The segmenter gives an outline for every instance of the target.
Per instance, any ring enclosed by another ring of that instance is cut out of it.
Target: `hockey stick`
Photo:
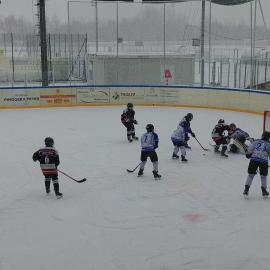
[[[127,172],[132,173],[142,164],[140,162],[133,170],[127,169]]]
[[[62,171],[58,169],[56,170],[70,179],[78,183],[82,183],[86,181],[87,179],[86,178],[80,179],[82,180],[78,180],[74,178]]]
[[[194,138],[198,143],[204,151],[209,151],[209,149],[208,148],[204,148],[195,136]]]

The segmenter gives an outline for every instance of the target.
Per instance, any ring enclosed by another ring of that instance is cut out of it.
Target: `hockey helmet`
[[[49,137],[46,137],[44,141],[46,146],[49,147],[53,147],[54,143],[54,142],[53,138]]]
[[[133,108],[133,103],[128,103],[127,106],[127,108]]]
[[[230,129],[234,131],[236,129],[236,125],[233,123],[232,122],[229,126]]]
[[[224,119],[219,119],[218,122],[218,124],[224,124],[225,123]]]
[[[270,136],[270,132],[264,131],[262,135],[261,139],[269,142]]]
[[[154,126],[151,124],[147,124],[146,127],[147,132],[152,132],[154,130]]]
[[[192,113],[188,113],[186,116],[187,120],[190,121],[193,119],[193,114]]]

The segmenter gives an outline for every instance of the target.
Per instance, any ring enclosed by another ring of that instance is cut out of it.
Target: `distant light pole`
[[[42,86],[48,86],[49,82],[48,81],[48,67],[47,48],[47,44],[46,25],[46,17],[45,4],[45,0],[39,0],[37,4],[39,7],[39,18],[40,36],[41,56],[42,79]]]
[[[212,23],[212,0],[210,0],[209,11],[209,85],[211,85],[211,44],[212,46],[211,42]]]
[[[204,66],[205,62],[204,55],[204,48],[205,30],[205,1],[207,0],[201,0],[202,6],[202,8],[201,13],[202,11],[201,18],[201,40],[200,38],[201,46],[201,56],[200,54],[201,62],[201,86],[205,85],[204,84]]]
[[[116,3],[116,48],[117,52],[116,53],[118,58],[119,50],[119,11],[118,0]]]

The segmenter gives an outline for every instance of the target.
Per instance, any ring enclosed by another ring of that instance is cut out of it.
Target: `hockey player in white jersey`
[[[232,144],[230,144],[229,149],[230,152],[233,153],[237,153],[242,151],[242,152],[246,153],[248,149],[248,146],[246,145],[246,141],[249,141],[251,144],[254,140],[254,139],[250,137],[250,135],[245,131],[237,127],[236,126],[233,122],[229,126],[230,130],[229,131],[229,135],[233,140]]]
[[[181,154],[181,160],[182,162],[186,162],[188,161],[186,158],[186,148],[185,150],[186,143],[185,138],[186,140],[186,133],[184,127],[183,127],[179,125],[175,131],[174,129],[172,136],[171,134],[171,139],[174,146],[174,150],[172,156],[173,159],[179,159],[178,153],[180,148]]]
[[[158,172],[158,157],[156,151],[154,150],[158,148],[159,139],[158,136],[154,131],[154,126],[151,124],[147,124],[146,128],[147,132],[142,135],[141,140],[141,160],[140,169],[138,173],[138,177],[143,175],[144,168],[146,164],[147,160],[148,156],[153,164],[153,174],[155,179],[157,179],[161,178],[161,176]]]
[[[243,194],[247,196],[249,192],[249,189],[256,174],[258,169],[259,168],[261,179],[261,183],[262,197],[266,197],[270,194],[267,190],[267,186],[268,164],[268,160],[270,156],[270,145],[269,141],[270,137],[270,133],[265,131],[262,135],[261,139],[257,140],[256,140],[248,147],[248,151],[246,155],[246,157],[250,159],[249,165],[248,168],[248,175],[246,180],[245,187]]]

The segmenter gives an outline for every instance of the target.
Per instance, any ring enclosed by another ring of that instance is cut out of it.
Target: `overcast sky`
[[[2,4],[0,6],[0,15],[3,16],[13,15],[18,16],[23,16],[30,19],[30,20],[34,21],[33,16],[36,12],[36,8],[34,4],[37,0],[2,0]],[[230,7],[220,6],[213,4],[213,19],[216,20],[221,18],[224,20],[228,20],[239,21],[243,20],[248,21],[250,12],[249,10],[250,4],[241,5],[234,8]],[[55,13],[61,21],[67,21],[67,0],[46,0],[47,10],[47,16],[52,17]],[[84,4],[71,4],[71,14],[73,18],[80,16],[89,17],[93,17],[93,9],[90,5]],[[267,25],[270,29],[270,16],[268,11],[270,10],[270,0],[261,0]],[[132,8],[133,4],[129,4],[129,8],[122,7],[121,17],[125,13],[126,16],[130,16],[136,13],[137,8]],[[115,14],[110,8],[105,9],[99,9],[103,12],[99,16],[105,18],[114,18]],[[194,9],[199,3],[190,3],[182,4],[177,4],[178,8],[183,5],[183,9],[187,4],[189,7]],[[261,23],[262,22],[260,13],[258,13],[258,17]],[[89,6],[89,9],[86,7]]]

